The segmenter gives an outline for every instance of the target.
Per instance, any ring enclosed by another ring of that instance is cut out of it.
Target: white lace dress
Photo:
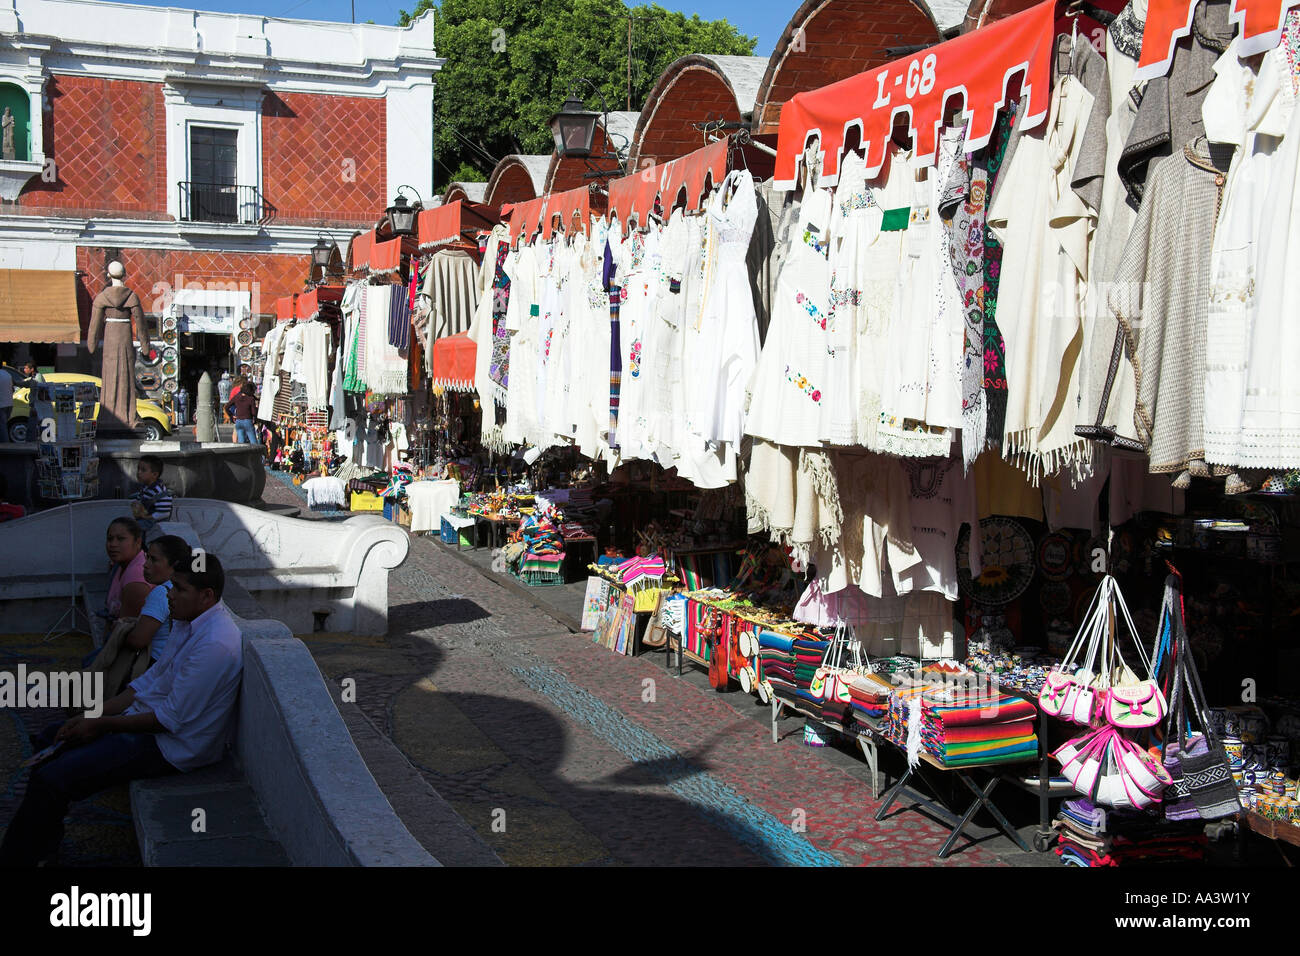
[[[855,152],[849,152],[843,160],[838,183],[834,191],[829,229],[830,313],[827,330],[829,350],[826,381],[821,408],[821,440],[834,445],[856,445],[865,443],[859,406],[859,350],[861,336],[868,323],[868,307],[864,299],[864,287],[871,282],[866,251],[880,234],[882,214],[866,181],[864,160]]]
[[[699,324],[700,375],[685,384],[696,433],[707,441],[738,447],[744,431],[746,391],[758,360],[759,338],[746,258],[758,211],[754,181],[747,169],[730,172],[710,204],[708,250]]]
[[[905,179],[911,183],[911,206],[886,343],[881,410],[877,439],[880,449],[896,455],[924,457],[947,453],[953,430],[961,425],[961,397],[960,378],[964,331],[959,300],[947,255],[944,232],[938,211],[939,194],[950,170],[952,155],[940,149],[938,166],[928,168],[909,160]]]
[[[817,188],[804,196],[800,209],[800,220],[791,232],[791,246],[777,279],[771,321],[754,376],[751,404],[745,426],[746,433],[784,446],[819,446],[822,430],[822,405],[827,382],[831,340],[828,330],[831,317],[828,225],[831,211],[831,192]],[[743,295],[750,296],[746,282]]]

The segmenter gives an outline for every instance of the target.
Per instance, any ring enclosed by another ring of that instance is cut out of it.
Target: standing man
[[[239,387],[231,402],[234,411],[235,435],[235,443],[259,444],[254,427],[254,419],[258,406],[257,396],[252,382],[242,379],[237,379]]]
[[[14,382],[12,377],[8,371],[0,366],[0,443],[9,443],[8,424],[13,404],[13,394]]]

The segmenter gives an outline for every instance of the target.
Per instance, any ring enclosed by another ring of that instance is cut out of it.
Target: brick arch
[[[450,204],[457,201],[483,202],[486,197],[487,183],[470,183],[454,182],[449,185],[442,198],[443,204]]]
[[[925,0],[805,0],[788,24],[770,58],[755,103],[753,128],[756,133],[774,133],[778,131],[781,105],[798,93],[819,88],[892,61],[885,49],[941,42],[941,31]]]
[[[738,57],[716,58],[699,54],[687,54],[669,65],[647,97],[636,126],[630,168],[638,168],[646,162],[652,165],[681,157],[706,144],[701,134],[692,124],[715,118],[731,122],[740,121],[752,107],[752,83],[746,94],[739,94],[728,73],[728,61],[750,60],[759,58]]]
[[[542,185],[538,174],[548,157],[512,154],[506,156],[497,164],[489,178],[484,200],[488,205],[498,207],[504,204],[526,201],[538,197]]]

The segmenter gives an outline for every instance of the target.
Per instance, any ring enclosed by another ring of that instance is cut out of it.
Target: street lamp
[[[327,269],[337,246],[323,235],[319,235],[316,243],[311,249],[312,265],[323,270]]]
[[[422,207],[422,201],[417,191],[412,187],[402,185],[398,187],[398,194],[393,201],[392,205],[386,209],[386,216],[389,227],[395,237],[414,236],[416,216]],[[416,201],[414,206],[409,205],[407,199],[402,193],[402,189],[408,189],[416,194]]]
[[[555,150],[561,159],[572,157],[584,159],[589,170],[585,178],[597,179],[626,174],[619,152],[610,149],[610,138],[608,126],[608,105],[600,89],[586,77],[580,77],[575,80],[565,101],[559,111],[552,116],[549,122],[555,145]],[[614,159],[617,169],[607,170],[597,169],[591,162],[596,125],[598,117],[605,132],[605,152],[594,158]],[[601,101],[601,112],[588,110],[577,92],[579,84],[586,84]]]
[[[582,158],[589,157],[593,146],[596,124],[601,115],[595,111],[587,110],[583,101],[571,92],[559,112],[553,115],[549,124],[553,134],[556,152],[563,158],[571,157]]]

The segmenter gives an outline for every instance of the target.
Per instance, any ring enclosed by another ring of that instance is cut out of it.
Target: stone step
[[[143,865],[148,866],[288,866],[291,861],[269,828],[256,795],[232,760],[228,759],[219,764],[184,774],[133,781],[130,788],[132,810]],[[196,832],[200,820],[203,828]]]

